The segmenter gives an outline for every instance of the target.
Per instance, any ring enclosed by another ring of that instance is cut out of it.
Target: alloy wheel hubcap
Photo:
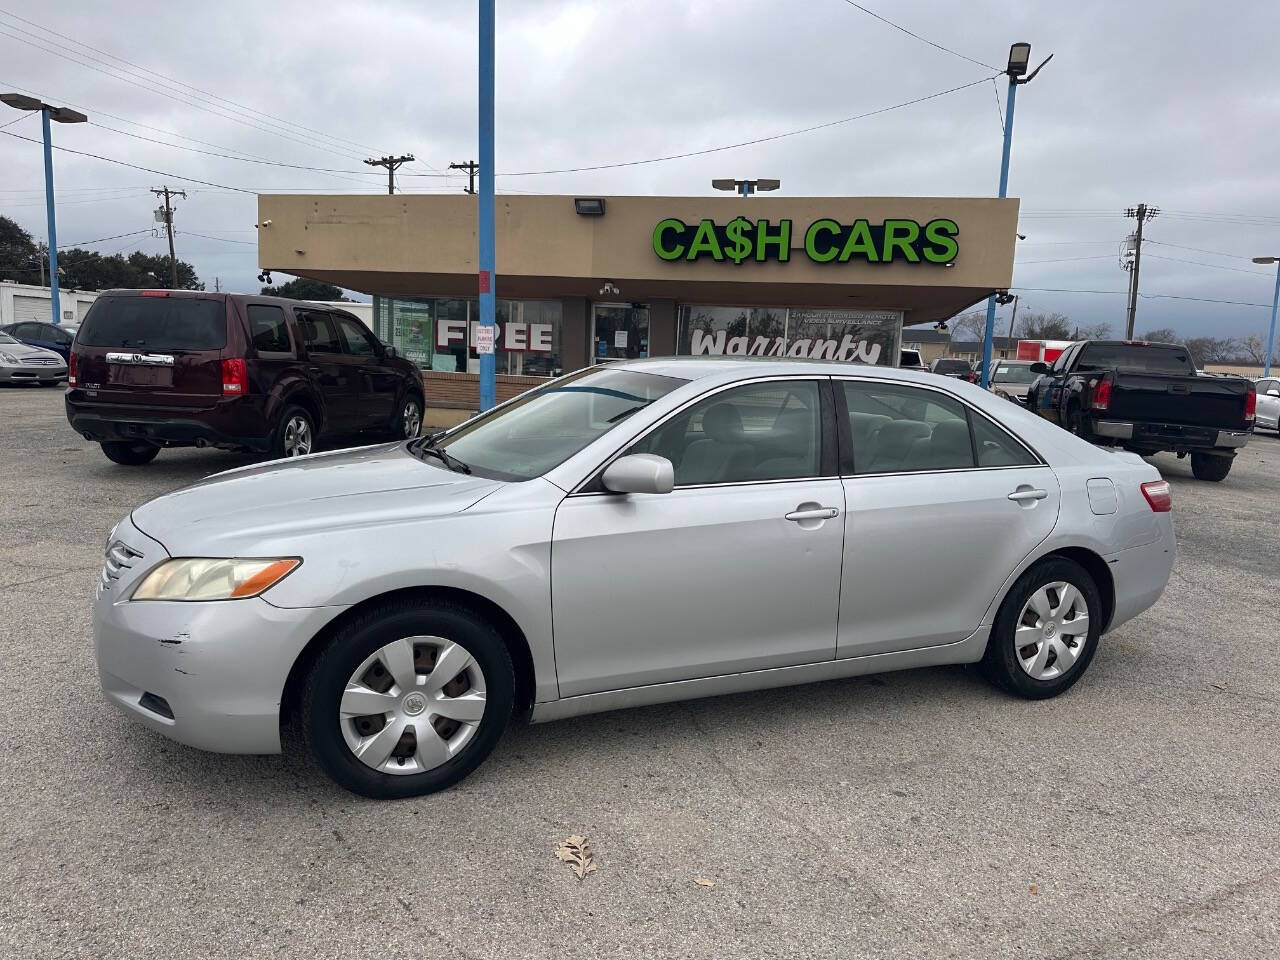
[[[1083,594],[1068,582],[1054,582],[1042,586],[1029,597],[1018,619],[1014,634],[1015,656],[1026,674],[1036,680],[1051,680],[1061,676],[1070,670],[1083,650],[1089,632],[1089,610]]]
[[[283,446],[286,457],[295,457],[310,454],[312,445],[312,437],[310,424],[303,417],[293,417],[286,423]]]
[[[410,401],[405,404],[403,419],[403,426],[404,436],[407,440],[418,436],[421,426],[421,414],[416,402]]]
[[[415,636],[398,639],[376,650],[355,669],[346,685],[339,704],[339,721],[342,734],[353,755],[368,767],[387,774],[408,775],[434,769],[460,753],[474,737],[482,721],[487,700],[485,677],[474,657],[460,644],[437,636]]]

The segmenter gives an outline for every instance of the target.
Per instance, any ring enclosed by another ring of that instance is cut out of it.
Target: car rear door
[[[324,430],[329,433],[343,433],[357,429],[363,418],[359,408],[357,371],[348,363],[336,324],[328,311],[294,307],[294,313],[307,357],[307,369],[313,384],[322,397],[326,412]]]
[[[337,327],[344,349],[344,359],[357,392],[355,405],[362,429],[385,427],[393,415],[401,381],[400,375],[385,359],[383,348],[358,319],[351,315],[335,312],[331,316]]]
[[[983,414],[943,391],[912,384],[853,378],[837,380],[838,424],[842,432],[842,473],[846,503],[844,549],[837,655],[840,659],[959,642],[974,632],[1007,576],[1053,531],[1059,509],[1060,489],[1055,474],[1030,449]]]
[[[77,400],[105,404],[193,410],[209,408],[222,397],[222,358],[243,348],[229,339],[231,324],[225,295],[196,296],[167,291],[147,291],[99,296],[79,330],[75,345],[78,367]]]
[[[676,488],[668,494],[622,495],[588,490],[567,497],[557,510],[553,532],[552,574],[555,651],[560,692],[564,696],[829,660],[834,656],[843,526],[843,491],[836,473],[832,405],[819,399],[830,384],[826,377],[761,381],[727,388],[686,406],[629,448],[628,453],[654,453],[673,461]]]

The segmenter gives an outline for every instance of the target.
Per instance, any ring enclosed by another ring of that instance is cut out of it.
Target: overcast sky
[[[372,154],[412,152],[420,161],[402,169],[406,191],[457,191],[464,180],[437,172],[476,155],[476,4],[459,0],[333,4],[306,2],[0,2],[0,90],[21,90],[88,112],[92,124],[55,126],[55,143],[165,172],[159,176],[68,153],[55,154],[60,246],[153,228],[153,185],[187,189],[177,206],[178,249],[210,287],[256,291],[255,197],[233,191],[378,192],[386,185],[359,161]],[[1091,2],[966,2],[866,0],[862,5],[965,57],[1002,67],[1012,40],[1032,42],[1034,62],[1056,55],[1034,83],[1019,90],[1009,194],[1023,199],[1015,283],[1027,309],[1123,326],[1125,296],[1045,290],[1125,291],[1117,250],[1133,225],[1121,212],[1140,201],[1161,206],[1144,249],[1138,331],[1167,325],[1186,335],[1265,336],[1275,272],[1248,259],[1280,252],[1280,86],[1273,61],[1280,35],[1280,5],[1262,0]],[[497,167],[499,174],[640,160],[767,136],[868,112],[988,77],[995,72],[897,31],[842,0],[611,0],[604,2],[498,0]],[[703,195],[712,177],[779,177],[787,195],[995,195],[999,167],[1003,78],[880,115],[766,143],[682,160],[575,174],[498,177],[499,191]],[[44,240],[43,180],[39,145],[0,134],[0,210]],[[92,244],[104,253],[165,250],[164,238],[146,234]],[[196,150],[355,172],[319,173],[208,156]],[[3,110],[4,132],[39,138],[39,120]],[[1264,304],[1244,306],[1155,298],[1158,294]]]

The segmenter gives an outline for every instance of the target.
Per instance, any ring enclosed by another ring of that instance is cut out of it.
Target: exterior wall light
[[[579,215],[584,216],[603,216],[605,213],[605,200],[602,198],[575,198],[574,201],[575,212]]]

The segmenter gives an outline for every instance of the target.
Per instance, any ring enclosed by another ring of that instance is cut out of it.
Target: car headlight
[[[6,352],[0,352],[0,359],[4,364],[16,366],[20,364],[18,358],[11,354]]]
[[[301,558],[259,559],[244,559],[183,558],[165,561],[147,575],[133,593],[131,600],[204,601],[240,599],[257,596],[282,580],[302,563]]]

